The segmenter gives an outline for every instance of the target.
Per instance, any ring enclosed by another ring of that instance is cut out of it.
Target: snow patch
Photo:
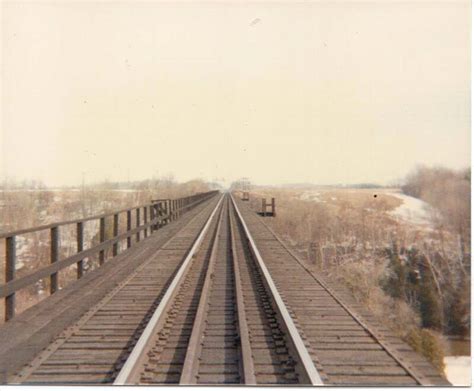
[[[430,205],[423,201],[419,199],[403,194],[399,192],[389,192],[384,194],[393,196],[403,201],[403,202],[400,206],[389,212],[393,216],[411,223],[421,225],[431,225],[431,219],[429,214],[433,212],[433,208]]]
[[[444,359],[446,376],[449,382],[456,386],[471,386],[471,356],[446,356]]]
[[[302,193],[299,198],[300,200],[318,202],[326,202],[319,198],[320,194],[319,192],[307,191],[306,191]]]

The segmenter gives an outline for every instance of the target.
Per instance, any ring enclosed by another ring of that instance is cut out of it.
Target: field
[[[461,250],[459,234],[442,221],[439,210],[420,199],[404,194],[400,188],[374,188],[370,189],[325,187],[321,188],[257,188],[250,192],[250,206],[258,212],[261,208],[261,198],[276,197],[276,217],[267,219],[268,224],[285,239],[308,265],[331,281],[348,287],[355,297],[384,323],[431,360],[441,371],[444,367],[444,356],[449,354],[445,335],[469,336],[470,326],[469,291],[470,269],[466,260],[470,257]],[[423,350],[424,339],[432,341],[436,349],[429,352]],[[456,366],[459,361],[450,358],[446,361]]]

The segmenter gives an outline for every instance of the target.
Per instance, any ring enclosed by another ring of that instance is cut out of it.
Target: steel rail
[[[245,306],[242,285],[239,263],[239,258],[237,253],[236,236],[234,225],[236,223],[234,215],[229,211],[229,223],[231,242],[231,251],[233,262],[234,278],[236,297],[236,302],[238,317],[238,329],[240,340],[240,354],[241,358],[240,362],[242,379],[244,384],[251,385],[257,384],[254,363],[250,343],[248,326],[245,311]]]
[[[17,374],[13,378],[12,383],[21,383],[44,362],[55,353],[60,346],[67,342],[69,338],[83,326],[101,309],[112,300],[117,293],[118,293],[146,267],[151,263],[157,254],[165,247],[174,240],[175,235],[164,242],[160,248],[149,257],[149,259],[140,265],[124,280],[117,285],[96,304],[77,320],[77,322],[68,327],[59,335],[57,340],[50,345],[37,356],[34,359],[29,365],[25,367]],[[188,228],[198,217],[208,209],[203,209],[180,229],[178,231],[176,235]],[[147,250],[143,248],[134,256],[139,257]]]
[[[302,381],[314,385],[323,385],[322,380],[306,347],[290,315],[262,258],[258,249],[242,216],[232,195],[230,195],[236,213],[239,218],[240,223],[244,231],[257,264],[262,274],[265,283],[274,302],[276,311],[280,316],[283,323],[282,326],[286,329],[289,340],[290,349],[292,346],[295,355],[295,359],[300,376],[302,376]]]
[[[122,385],[138,383],[137,378],[139,371],[140,364],[146,359],[145,352],[149,346],[149,342],[158,331],[164,321],[166,313],[182,282],[187,270],[190,265],[193,258],[199,249],[202,242],[210,226],[212,221],[222,202],[224,195],[222,195],[217,204],[179,269],[157,308],[154,312],[149,322],[117,376],[113,384],[116,385]]]
[[[397,348],[388,341],[377,331],[371,326],[360,316],[354,312],[348,304],[326,283],[305,266],[303,262],[276,234],[265,222],[261,221],[264,225],[275,238],[285,249],[302,267],[314,280],[322,286],[335,301],[339,303],[344,310],[371,335],[378,344],[420,385],[429,386],[436,386],[428,377],[424,375],[412,364],[407,361],[397,350]]]
[[[211,252],[204,283],[202,288],[196,315],[194,319],[193,326],[191,334],[186,351],[184,363],[179,382],[180,385],[193,385],[197,384],[197,374],[199,366],[199,357],[201,352],[203,332],[205,326],[207,313],[209,305],[209,299],[214,271],[215,267],[220,236],[220,231],[224,214],[225,205],[221,211],[213,242]]]

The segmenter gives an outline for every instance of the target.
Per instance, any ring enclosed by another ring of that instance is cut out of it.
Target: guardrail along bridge
[[[279,384],[332,385],[449,385],[429,363],[360,308],[347,293],[333,289],[303,263],[246,203],[230,194],[211,192],[176,200],[156,200],[150,204],[86,219],[70,221],[1,235],[6,247],[5,265],[6,281],[0,288],[5,308],[5,322],[0,328],[0,383],[45,384]],[[22,276],[16,274],[16,240],[20,235],[45,230],[50,243],[47,265]],[[47,281],[50,296],[17,315],[16,306],[18,292],[40,281]],[[76,230],[76,252],[63,258],[59,249],[61,231],[66,225]],[[91,220],[99,221],[98,241],[86,249],[84,237],[84,225]],[[61,270],[77,267],[77,281],[61,286]],[[87,273],[85,260],[97,255],[100,267]]]

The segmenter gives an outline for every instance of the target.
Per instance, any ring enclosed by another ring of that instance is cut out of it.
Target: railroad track
[[[177,274],[167,293],[114,382],[114,384],[278,384],[322,384],[319,376],[269,275],[260,265],[230,197],[226,195],[219,210],[209,219],[207,227],[203,232]]]
[[[155,253],[86,313],[81,318],[62,333],[31,362],[18,372],[9,382],[13,383],[34,384],[89,384],[112,383],[144,330],[154,310],[159,304],[196,237],[208,220],[210,214],[216,207],[218,200],[213,198],[204,209],[170,239]]]
[[[304,342],[325,384],[332,385],[373,385],[411,386],[416,385],[442,386],[450,385],[427,360],[415,352],[390,330],[379,324],[375,318],[357,305],[352,297],[344,292],[337,292],[323,280],[309,270],[304,264],[276,235],[265,222],[239,200],[234,201],[241,211],[242,221],[246,222],[249,236],[253,237],[259,248],[260,254],[273,278],[276,286],[296,323],[298,331],[304,338]]]
[[[254,214],[228,194],[210,203],[150,259],[65,332],[18,374],[14,382],[30,384],[76,383],[150,384],[294,384],[315,385],[332,384],[370,385],[377,384],[392,385],[445,384],[440,377],[413,360],[406,360],[408,354],[395,338],[380,338],[356,316],[334,292],[310,273]]]

